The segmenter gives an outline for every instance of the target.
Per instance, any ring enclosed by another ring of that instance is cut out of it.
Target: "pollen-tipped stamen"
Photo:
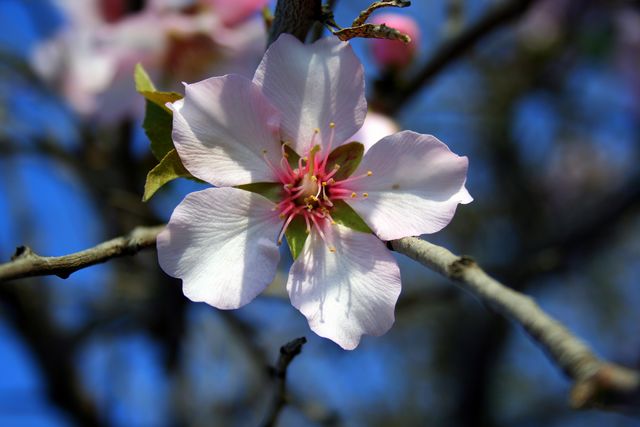
[[[294,212],[289,215],[282,228],[279,234],[277,242],[279,246],[280,245],[282,244],[282,239],[288,227],[297,214],[298,213]]]
[[[339,164],[335,164],[333,167],[333,170],[329,174],[324,177],[325,180],[329,181],[334,180],[330,183],[336,182],[335,181],[332,177],[337,173],[341,166]]]
[[[327,239],[319,224],[317,218],[316,220],[316,215],[312,215],[311,218],[312,221],[315,226],[320,237],[324,243],[328,248],[330,252],[336,252],[336,248],[334,246],[330,245],[329,244]]]
[[[352,176],[343,180],[338,181],[337,180],[336,185],[340,185],[356,181],[365,178],[373,176],[373,172],[369,170],[365,173],[357,176]]]
[[[263,157],[266,163],[269,167],[274,173],[279,181],[283,181],[286,180],[287,176],[282,170],[275,167],[267,156],[268,152],[267,150],[263,150]]]
[[[323,171],[326,166],[332,147],[334,141],[335,133],[335,126],[336,126],[334,122],[330,122],[329,125],[330,129],[330,135],[329,140],[323,160],[321,164],[321,169],[322,167]]]

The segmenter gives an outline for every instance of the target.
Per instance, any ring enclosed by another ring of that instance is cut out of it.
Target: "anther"
[[[373,172],[369,170],[368,172],[367,170],[367,176],[372,176]]]
[[[331,247],[330,245],[329,250],[331,253],[335,253],[336,252],[336,248],[332,246]]]
[[[351,193],[351,198],[356,198],[357,196],[358,195],[354,192]]]
[[[365,198],[366,198],[370,195],[369,194],[365,192],[361,195]]]
[[[319,128],[315,128],[314,131],[314,133],[318,134],[320,131],[320,129]]]
[[[334,122],[330,122],[329,127],[333,129],[336,126]]]

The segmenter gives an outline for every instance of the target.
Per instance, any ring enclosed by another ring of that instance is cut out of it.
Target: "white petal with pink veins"
[[[302,252],[291,268],[287,285],[292,304],[306,317],[312,330],[320,336],[331,339],[345,349],[352,349],[357,346],[363,334],[374,335],[381,335],[388,331],[394,322],[394,308],[401,289],[399,269],[395,260],[384,244],[372,234],[357,232],[340,225],[324,227],[326,242],[321,238],[316,228],[313,228]],[[335,252],[331,251],[330,246],[335,247]]]
[[[279,134],[279,114],[263,95],[258,87],[246,78],[236,75],[228,75],[221,77],[215,77],[196,83],[187,85],[185,98],[170,105],[174,113],[173,132],[172,137],[179,155],[187,170],[195,176],[216,186],[231,186],[263,181],[274,182],[278,179],[265,160],[265,155],[274,165],[280,161],[281,153]]]
[[[332,37],[322,39],[311,45],[305,45],[289,34],[283,34],[268,49],[254,76],[254,82],[261,87],[266,96],[282,112],[282,138],[291,141],[296,152],[303,153],[310,147],[315,128],[320,129],[319,139],[314,142],[327,146],[331,133],[330,123],[335,122],[334,146],[342,144],[360,128],[366,114],[366,101],[364,97],[364,78],[362,65],[349,45]]]
[[[282,221],[272,209],[274,204],[260,195],[233,188],[214,188],[188,194],[174,211],[166,228],[158,235],[157,242],[159,262],[163,270],[169,275],[182,279],[184,294],[193,301],[201,301],[221,309],[233,309],[247,304],[268,286],[275,276],[279,255],[276,239]]]
[[[468,159],[452,153],[446,145],[433,136],[420,134],[409,131],[404,131],[382,139],[367,151],[358,169],[353,175],[357,176],[372,171],[372,176],[354,181],[349,188],[358,193],[359,197],[347,200],[348,204],[359,214],[382,240],[391,240],[412,235],[437,232],[450,222],[459,203],[465,204],[471,202],[472,198],[464,186],[466,179]],[[362,197],[362,193],[367,193],[368,197]]]

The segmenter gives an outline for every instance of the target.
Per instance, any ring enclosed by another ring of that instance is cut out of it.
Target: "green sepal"
[[[329,155],[326,168],[327,171],[331,171],[334,167],[337,163],[340,167],[340,168],[333,177],[337,181],[345,179],[355,172],[361,161],[364,153],[364,145],[354,141],[340,146],[333,150]]]
[[[142,95],[147,100],[162,108],[167,112],[171,113],[170,109],[165,106],[166,102],[174,102],[184,97],[180,94],[175,92],[168,92],[158,91],[143,66],[139,63],[135,65],[134,78],[136,86],[136,91]]]
[[[276,203],[277,203],[283,199],[283,186],[281,183],[260,182],[256,183],[253,183],[235,186],[237,188],[259,194],[268,199]]]
[[[293,150],[293,148],[291,148],[289,144],[284,144],[283,142],[284,147],[284,151],[289,164],[290,165],[292,169],[294,169],[298,168],[299,163],[300,155]]]
[[[343,200],[333,200],[334,205],[331,210],[331,215],[334,221],[339,224],[357,231],[368,233],[372,233],[372,231],[362,218]]]
[[[148,173],[144,189],[143,202],[147,201],[163,186],[167,183],[177,178],[181,177],[195,179],[186,169],[179,158],[177,151],[174,149],[167,153],[165,157]]]
[[[306,240],[309,235],[306,228],[306,222],[303,217],[303,216],[299,215],[294,218],[285,231],[285,237],[293,258],[295,260],[299,257],[304,247]]]

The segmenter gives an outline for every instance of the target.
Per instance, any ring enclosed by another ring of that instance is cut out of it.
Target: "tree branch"
[[[155,226],[153,227],[138,227],[126,236],[119,237],[100,244],[92,248],[64,256],[54,257],[44,257],[36,254],[28,247],[22,246],[17,248],[16,252],[11,261],[0,265],[0,282],[27,277],[50,275],[55,275],[65,279],[76,271],[115,258],[135,254],[143,249],[155,246],[157,235],[165,226]]]
[[[598,408],[637,412],[640,407],[640,373],[602,360],[595,356],[589,347],[577,338],[560,323],[547,314],[529,297],[512,290],[489,276],[469,257],[459,257],[444,248],[414,237],[409,237],[389,242],[394,251],[404,254],[459,284],[459,286],[522,326],[525,330],[548,354],[554,363],[575,383],[570,397],[572,405],[577,408],[600,407]],[[23,247],[11,262],[0,265],[0,282],[25,277],[48,275],[57,275],[64,278],[77,270],[118,257],[134,254],[145,248],[154,247],[157,235],[164,226],[150,227],[138,227],[126,236],[116,238],[86,250],[62,257],[42,257]],[[278,388],[274,405],[269,418],[274,421],[285,400],[285,380],[287,366],[299,352],[306,339],[297,339],[282,347],[280,357],[274,371]]]
[[[455,37],[443,43],[434,53],[414,78],[406,84],[394,89],[389,93],[384,93],[379,99],[379,105],[373,106],[376,110],[389,115],[396,113],[406,101],[420,92],[420,88],[428,82],[447,66],[459,58],[487,35],[493,31],[525,13],[536,0],[512,0],[503,2],[491,10],[479,20]]]
[[[589,347],[572,334],[560,323],[544,312],[532,299],[505,286],[489,276],[470,258],[457,256],[444,248],[414,237],[408,237],[390,242],[393,249],[404,254],[452,280],[479,299],[522,326],[525,330],[547,353],[554,362],[574,383],[571,395],[571,404],[577,408],[586,408],[593,407],[636,412],[640,407],[640,373],[602,360],[595,356]]]
[[[276,364],[273,370],[273,376],[275,380],[276,392],[268,414],[263,425],[266,427],[270,427],[274,426],[281,411],[287,401],[286,388],[286,378],[288,366],[301,351],[303,346],[307,341],[305,337],[301,337],[293,340],[287,343],[280,348],[280,354]]]
[[[289,33],[297,37],[300,41],[304,42],[308,33],[316,21],[320,19],[321,15],[321,0],[278,0],[275,12],[274,20],[270,31],[268,43],[270,45],[283,33]]]

